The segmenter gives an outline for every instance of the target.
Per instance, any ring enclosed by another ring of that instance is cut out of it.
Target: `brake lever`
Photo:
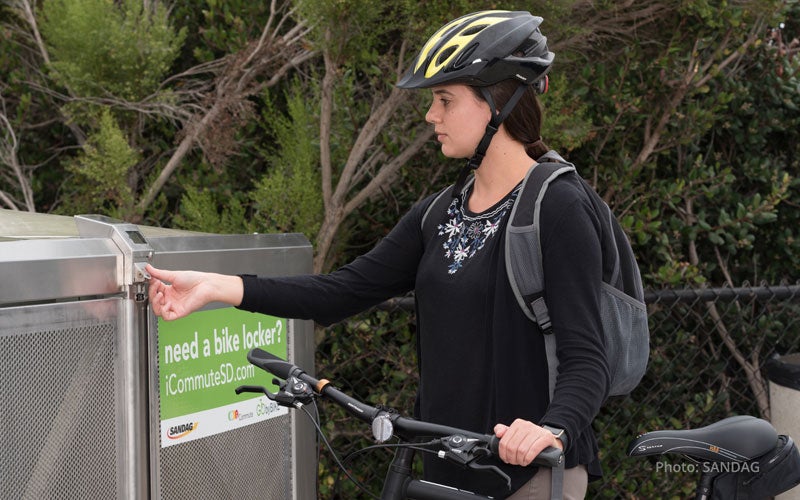
[[[477,459],[491,455],[488,443],[475,439],[456,434],[446,437],[441,440],[444,451],[439,451],[439,457],[443,458],[474,470],[485,470],[490,471],[502,478],[506,481],[507,489],[511,490],[511,478],[496,466],[478,464]]]
[[[507,490],[511,490],[511,478],[495,465],[484,465],[478,464],[474,462],[470,462],[468,465],[471,469],[478,470],[487,470],[492,472],[504,479],[506,482]]]
[[[235,389],[236,394],[240,394],[243,392],[263,393],[267,398],[281,406],[298,408],[313,401],[315,396],[313,390],[307,383],[292,376],[288,380],[284,381],[273,379],[273,383],[277,385],[279,389],[277,393],[273,393],[269,391],[264,387],[247,385],[240,386]]]

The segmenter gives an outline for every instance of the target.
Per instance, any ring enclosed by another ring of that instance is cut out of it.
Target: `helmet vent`
[[[482,25],[478,25],[469,27],[468,29],[461,33],[461,36],[472,36],[480,32],[488,26],[488,24],[484,24]]]
[[[512,55],[519,57],[533,56],[547,50],[546,45],[541,47],[543,39],[542,35],[536,36],[538,32],[534,32],[532,35],[522,42]]]
[[[441,65],[459,48],[456,46],[450,46],[441,52],[437,58],[436,63],[437,65]]]

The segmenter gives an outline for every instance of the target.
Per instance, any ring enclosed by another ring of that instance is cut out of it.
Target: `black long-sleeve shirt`
[[[551,184],[542,204],[540,221],[546,299],[557,343],[559,371],[552,403],[549,399],[547,362],[542,334],[520,309],[507,279],[504,255],[504,233],[514,193],[479,215],[452,204],[445,213],[428,215],[439,221],[437,230],[424,235],[420,220],[433,197],[416,204],[374,249],[331,274],[264,279],[244,275],[244,297],[240,308],[286,317],[312,319],[326,326],[393,297],[415,289],[420,375],[417,414],[421,419],[490,434],[496,423],[511,424],[516,417],[565,429],[570,443],[565,451],[567,468],[584,463],[592,476],[600,475],[596,439],[590,425],[607,395],[609,375],[604,352],[599,310],[602,269],[599,222],[576,178],[564,175]],[[494,496],[508,494],[494,475],[463,470],[434,458],[424,461],[427,479]],[[536,469],[502,465],[502,469],[512,477],[513,490],[531,478]]]

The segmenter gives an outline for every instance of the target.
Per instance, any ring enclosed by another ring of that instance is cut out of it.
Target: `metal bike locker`
[[[311,271],[311,249],[305,238],[295,235],[213,236],[134,226],[100,216],[66,217],[16,213],[0,209],[0,384],[0,488],[3,498],[229,498],[255,496],[262,498],[311,498],[316,477],[313,432],[309,424],[285,415],[168,448],[160,447],[158,374],[154,372],[159,322],[148,312],[143,264],[149,260],[158,266],[234,273],[285,274]],[[286,353],[300,365],[313,366],[312,325],[305,321],[287,321]],[[216,483],[223,474],[225,488]]]

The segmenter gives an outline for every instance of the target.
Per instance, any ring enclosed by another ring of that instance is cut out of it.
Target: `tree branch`
[[[10,167],[11,173],[10,177],[15,179],[17,187],[23,198],[25,208],[31,212],[35,212],[35,205],[32,184],[30,175],[26,175],[19,161],[18,152],[19,143],[13,127],[7,116],[5,99],[0,92],[0,134],[0,162],[6,166]],[[20,208],[13,201],[9,195],[4,192],[3,201],[11,208],[16,209]]]
[[[333,191],[332,182],[332,164],[330,140],[332,131],[333,91],[336,69],[329,53],[325,51],[323,56],[325,71],[321,84],[320,121],[320,160],[323,204],[326,212],[332,209],[332,195]],[[331,36],[330,29],[325,34],[326,44],[330,42]]]
[[[50,66],[51,62],[47,48],[41,36],[36,19],[33,6],[29,0],[14,0],[10,5],[27,24],[32,38],[40,56],[44,62],[46,66]],[[82,145],[86,139],[86,134],[75,124],[70,120],[64,120],[64,124],[70,129],[78,143]]]
[[[343,204],[348,192],[352,187],[352,179],[358,165],[362,163],[368,149],[374,142],[375,138],[381,133],[386,124],[397,108],[403,101],[404,90],[394,86],[390,94],[377,109],[372,112],[362,127],[349,155],[338,181],[332,200],[333,205]]]
[[[632,169],[636,171],[644,165],[656,149],[667,126],[675,114],[679,106],[691,91],[701,88],[724,69],[741,59],[748,48],[755,43],[759,36],[757,29],[753,29],[747,38],[735,50],[730,50],[729,46],[731,35],[730,29],[726,34],[722,42],[717,44],[715,49],[704,63],[694,57],[698,50],[700,40],[696,40],[692,53],[683,76],[678,82],[671,97],[662,109],[657,123],[654,128],[646,133],[644,143],[632,165]],[[718,62],[718,58],[730,51],[730,55]],[[755,26],[761,26],[764,22],[758,22]]]
[[[21,13],[21,17],[26,21],[30,28],[30,30],[40,55],[46,64],[50,66],[50,59],[49,54],[41,36],[31,2],[27,0],[16,0],[11,3],[11,7],[16,9]]]
[[[0,190],[0,201],[3,201],[10,210],[19,211],[19,209],[17,205],[9,196],[5,191]]]
[[[424,126],[417,131],[417,135],[413,142],[406,146],[402,152],[388,163],[382,166],[378,172],[368,184],[365,188],[358,192],[344,207],[344,212],[345,216],[350,214],[370,197],[377,193],[389,184],[388,180],[419,151],[433,136],[433,131],[430,127]]]
[[[769,407],[768,394],[760,370],[760,365],[757,364],[758,358],[757,353],[753,362],[748,361],[737,345],[732,335],[726,325],[714,301],[705,301],[705,307],[713,321],[714,328],[728,351],[734,359],[744,370],[751,390],[757,402],[762,418],[769,418]],[[689,240],[689,263],[696,267],[700,264],[696,241]],[[696,222],[691,199],[686,200],[686,219],[688,225]],[[718,263],[724,271],[730,286],[734,286],[727,272],[727,268],[715,246]]]
[[[304,48],[304,42],[308,29],[301,20],[284,35],[279,35],[279,31],[294,10],[286,11],[276,25],[276,17],[280,12],[276,1],[272,0],[269,18],[258,41],[243,49],[240,53],[227,57],[215,64],[206,64],[183,73],[187,75],[210,72],[218,73],[213,86],[193,94],[197,102],[212,102],[210,106],[199,110],[186,120],[182,138],[176,149],[137,205],[137,213],[143,214],[192,148],[198,145],[202,148],[212,129],[228,115],[235,116],[246,108],[248,98],[264,89],[275,85],[294,67],[308,60],[316,54],[312,51]],[[262,82],[258,79],[268,75],[268,79]]]

